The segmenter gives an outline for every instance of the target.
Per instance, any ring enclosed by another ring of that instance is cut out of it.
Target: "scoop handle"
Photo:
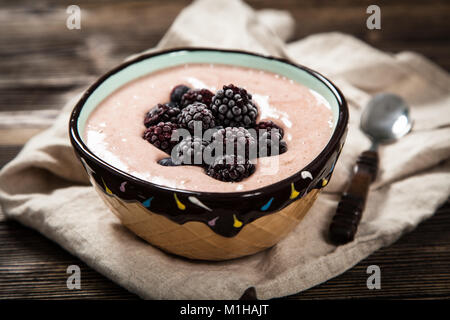
[[[363,213],[370,184],[376,179],[379,159],[376,151],[369,150],[363,152],[359,157],[354,168],[354,173],[346,190],[343,194],[337,208],[335,216],[334,216],[329,229],[329,235],[330,239],[334,244],[338,245],[347,243],[353,240]]]

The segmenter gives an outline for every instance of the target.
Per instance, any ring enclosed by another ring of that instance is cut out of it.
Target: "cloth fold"
[[[89,265],[120,285],[144,298],[163,299],[237,299],[249,286],[254,286],[259,298],[265,299],[293,294],[321,283],[344,272],[379,248],[390,244],[433,214],[437,206],[446,200],[450,192],[450,78],[448,74],[421,56],[410,52],[395,54],[383,53],[352,37],[338,33],[317,34],[289,44],[284,42],[292,36],[294,25],[292,17],[287,13],[274,10],[255,11],[239,0],[216,0],[213,5],[209,0],[198,0],[182,11],[155,50],[183,46],[202,46],[240,49],[284,57],[317,70],[332,80],[343,92],[349,102],[350,116],[348,138],[331,181],[299,226],[281,242],[272,248],[252,256],[225,262],[197,262],[169,255],[149,245],[125,229],[95,193],[73,152],[69,141],[67,126],[70,112],[80,95],[69,101],[52,127],[31,139],[16,158],[0,171],[0,208],[6,216],[34,229],[56,242]],[[355,241],[337,248],[326,241],[326,233],[341,193],[349,178],[355,158],[371,144],[358,128],[360,112],[372,95],[383,90],[401,95],[410,105],[415,124],[411,133],[396,143],[380,147],[380,173],[370,192],[370,196]]]

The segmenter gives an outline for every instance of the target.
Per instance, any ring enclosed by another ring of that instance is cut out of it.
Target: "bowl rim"
[[[225,198],[246,197],[258,195],[276,190],[294,182],[301,176],[301,172],[318,165],[324,157],[333,153],[336,149],[347,129],[349,114],[347,103],[343,94],[332,82],[320,73],[302,65],[293,62],[287,59],[242,50],[199,47],[178,47],[165,50],[159,50],[149,53],[145,53],[124,62],[102,75],[91,85],[86,89],[71,113],[69,123],[69,134],[72,145],[83,157],[92,161],[114,174],[126,180],[130,180],[135,184],[145,187],[157,188],[169,192],[174,192],[188,196],[209,196],[222,199]],[[209,192],[180,189],[161,185],[141,179],[117,168],[111,165],[96,155],[89,149],[83,141],[78,130],[78,118],[85,103],[92,93],[108,78],[125,68],[133,64],[149,58],[179,51],[207,51],[235,53],[254,56],[269,60],[273,60],[288,64],[296,68],[303,70],[324,84],[331,92],[334,96],[338,104],[338,120],[334,131],[327,144],[317,156],[303,168],[290,176],[284,179],[263,187],[246,191],[230,192]]]

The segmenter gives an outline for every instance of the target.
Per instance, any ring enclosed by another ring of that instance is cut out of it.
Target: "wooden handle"
[[[343,194],[341,199],[338,205],[336,213],[331,223],[329,233],[330,239],[335,245],[344,244],[350,242],[354,239],[365,205],[369,187],[376,177],[378,169],[378,153],[375,151],[364,151],[359,157],[354,168],[354,174],[347,189]]]

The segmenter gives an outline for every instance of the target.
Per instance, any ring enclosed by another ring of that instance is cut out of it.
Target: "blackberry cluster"
[[[156,147],[169,154],[171,153],[172,149],[178,142],[176,141],[172,141],[172,135],[178,127],[176,124],[169,122],[161,122],[156,125],[151,126],[145,130],[144,135],[143,133],[143,138],[152,144]]]
[[[206,174],[221,181],[238,182],[250,176],[255,170],[255,165],[250,162],[256,156],[271,156],[285,153],[288,145],[282,140],[284,135],[283,129],[272,121],[268,120],[257,123],[258,109],[252,99],[252,95],[243,88],[231,84],[225,85],[214,94],[207,89],[192,89],[185,85],[181,84],[174,87],[170,94],[170,102],[157,105],[146,114],[144,124],[147,128],[143,134],[143,138],[158,148],[171,155],[171,157],[161,159],[157,162],[163,166],[187,165],[191,164],[204,166]],[[181,142],[172,140],[174,132],[179,128],[186,128],[193,134],[196,125],[200,125],[202,133],[209,129],[216,129],[211,138],[211,142],[207,142],[201,137],[192,135],[184,138]],[[250,129],[255,129],[251,134]]]
[[[194,165],[203,165],[203,153],[208,144],[202,138],[193,136],[188,136],[175,146],[172,152],[173,163],[177,164]]]
[[[217,157],[214,161],[208,168],[206,172],[208,175],[215,179],[227,182],[237,182],[241,181],[245,178],[249,177],[255,170],[255,166],[243,157],[235,155],[222,155],[224,156]]]
[[[205,104],[199,102],[195,102],[182,110],[178,117],[178,123],[181,128],[185,128],[191,131],[191,134],[194,130],[195,123],[201,122],[201,130],[206,130],[215,127],[215,121],[214,117],[211,112]]]
[[[218,90],[212,99],[211,109],[219,124],[228,127],[228,126],[235,127],[253,127],[256,123],[256,119],[258,115],[258,111],[257,107],[252,100],[252,96],[244,89],[231,84],[223,86],[223,89]]]
[[[183,94],[180,102],[180,106],[181,108],[185,108],[190,105],[194,103],[199,102],[207,106],[211,105],[212,98],[214,95],[210,90],[206,89],[192,89]]]
[[[180,115],[180,110],[175,103],[166,103],[164,104],[158,104],[146,114],[146,116],[144,120],[144,124],[147,128],[160,122],[169,122],[176,123],[179,113]]]

